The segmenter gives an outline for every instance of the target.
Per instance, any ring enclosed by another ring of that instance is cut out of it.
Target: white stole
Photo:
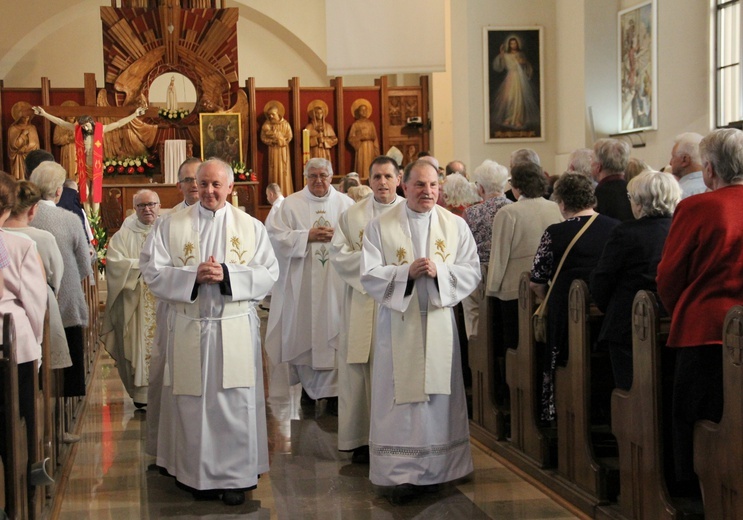
[[[200,316],[198,297],[193,303],[173,303],[175,310],[174,323],[172,327],[175,343],[173,358],[173,394],[201,396],[203,389],[201,374],[201,321],[220,321],[222,336],[223,366],[223,388],[254,387],[256,379],[253,351],[254,345],[248,314],[254,312],[252,303],[247,301],[231,302],[226,297],[221,317],[204,318]],[[201,261],[199,225],[199,204],[195,204],[183,210],[173,214],[170,221],[169,246],[174,267],[198,266]],[[228,204],[224,227],[225,237],[224,263],[247,265],[255,254],[256,240],[253,224],[247,215]],[[242,346],[247,341],[247,354]]]
[[[450,308],[432,307],[429,300],[425,316],[426,323],[424,331],[417,291],[415,285],[406,311],[401,312],[390,309],[391,317],[391,335],[395,404],[402,404],[428,401],[430,394],[450,394],[453,350],[453,333]],[[414,258],[410,227],[406,213],[406,204],[401,204],[380,218],[383,252],[386,264],[400,265],[412,263]],[[448,211],[435,206],[431,215],[428,239],[428,258],[451,265],[457,257],[458,229],[455,220]],[[439,291],[449,290],[440,286]]]
[[[375,301],[369,296],[356,290],[351,290],[351,298],[349,315],[347,363],[368,363],[370,354],[374,321]],[[347,219],[349,235],[347,239],[351,242],[354,251],[361,251],[365,225],[373,219],[374,199],[371,195],[347,210]]]

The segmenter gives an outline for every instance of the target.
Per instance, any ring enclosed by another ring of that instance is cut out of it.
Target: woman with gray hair
[[[481,201],[480,197],[477,193],[473,185],[464,176],[459,173],[455,173],[445,177],[444,183],[442,187],[443,195],[447,209],[458,216],[463,216],[464,211],[469,207]]]
[[[81,283],[87,277],[92,275],[91,260],[91,251],[84,231],[81,227],[78,219],[73,213],[55,205],[62,193],[62,188],[66,178],[66,172],[62,166],[54,162],[47,161],[40,164],[31,175],[30,181],[35,184],[41,192],[42,199],[39,203],[36,215],[30,225],[50,232],[55,238],[63,259],[64,269],[60,285],[57,292],[59,307],[72,361],[72,366],[64,369],[64,396],[68,397],[85,395],[85,369],[83,351],[83,329],[88,323],[88,309]]]
[[[733,305],[740,303],[743,292],[743,265],[739,247],[743,239],[743,131],[728,128],[712,131],[700,143],[704,183],[712,191],[685,198],[677,207],[658,269],[657,277],[658,293],[663,304],[672,317],[667,346],[677,351],[673,385],[672,422],[673,449],[676,477],[689,492],[699,493],[693,462],[693,440],[694,422],[703,419],[720,422],[723,403],[722,362],[723,325],[726,314]]]
[[[641,290],[656,291],[656,271],[671,224],[673,212],[681,197],[681,190],[673,175],[666,173],[646,170],[629,181],[628,193],[635,220],[622,223],[614,229],[610,235],[598,264],[591,276],[590,289],[595,302],[605,316],[598,339],[599,345],[609,351],[616,388],[627,390],[631,387],[633,375],[632,352],[632,305],[635,294]]]
[[[546,228],[534,258],[530,279],[530,285],[537,295],[544,300],[551,285],[547,306],[547,350],[543,372],[542,421],[553,421],[556,417],[554,394],[554,378],[557,364],[565,364],[568,352],[568,299],[570,286],[575,279],[588,280],[600,257],[612,229],[618,225],[619,221],[593,211],[596,201],[591,180],[579,173],[565,171],[555,184],[554,197],[565,221]]]

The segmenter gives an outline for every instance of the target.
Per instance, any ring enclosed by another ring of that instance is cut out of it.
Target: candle
[[[310,137],[308,129],[303,129],[302,133],[302,137],[303,165],[307,165],[306,164],[310,157]]]
[[[236,189],[232,191],[231,203],[234,207],[238,207],[239,203],[238,198],[238,194]]]

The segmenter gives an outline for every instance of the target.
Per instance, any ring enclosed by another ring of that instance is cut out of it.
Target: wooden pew
[[[618,466],[615,452],[613,458],[599,457],[594,449],[594,436],[610,437],[608,423],[602,430],[592,424],[592,397],[597,395],[596,381],[592,381],[592,368],[597,356],[593,354],[591,328],[598,329],[603,314],[590,303],[590,296],[587,284],[582,280],[574,280],[571,285],[569,295],[569,347],[567,364],[556,368],[555,390],[558,448],[558,474],[576,487],[586,495],[586,499],[595,504],[606,503],[615,498],[618,491]],[[605,369],[609,371],[608,352],[600,355],[605,364]]]
[[[2,377],[3,407],[4,414],[5,434],[4,444],[6,452],[4,461],[7,492],[6,497],[6,512],[11,519],[28,519],[27,471],[28,459],[28,452],[25,422],[20,416],[18,386],[18,374],[16,358],[15,333],[13,318],[9,313],[1,317],[3,321],[3,333],[0,362],[0,373]]]
[[[495,368],[499,361],[495,355],[496,332],[494,328],[495,314],[497,303],[495,298],[484,296],[480,304],[480,316],[477,335],[470,340],[469,361],[472,373],[473,412],[471,422],[471,432],[474,437],[488,445],[492,446],[492,441],[502,441],[506,439],[506,416],[509,412],[506,403],[499,403],[496,399],[496,385],[506,383],[498,380],[502,371]]]
[[[670,407],[670,402],[664,402],[663,382],[663,372],[674,369],[663,365],[663,351],[670,325],[668,317],[661,321],[658,302],[651,292],[639,291],[633,302],[633,381],[630,391],[615,389],[612,395],[612,430],[618,441],[620,477],[620,493],[617,507],[621,517],[636,519],[666,519],[701,518],[696,512],[685,510],[671,498],[666,481],[664,469],[664,406]],[[616,517],[609,508],[604,511],[611,517]]]
[[[743,306],[732,307],[726,317],[723,328],[723,389],[724,401],[722,418],[719,424],[707,420],[696,422],[694,434],[694,466],[703,490],[705,514],[708,518],[743,519],[743,444],[742,440],[743,424]]]
[[[512,447],[521,453],[540,468],[554,466],[549,439],[540,429],[538,423],[538,404],[541,375],[537,360],[537,353],[531,321],[536,307],[534,294],[529,285],[529,272],[523,272],[519,281],[519,346],[517,350],[509,349],[506,355],[506,379],[510,388],[511,410]]]

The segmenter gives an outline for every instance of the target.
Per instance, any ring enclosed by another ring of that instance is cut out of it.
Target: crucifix
[[[34,107],[34,112],[46,119],[44,126],[45,142],[50,142],[50,122],[73,131],[75,135],[77,158],[78,182],[80,189],[81,201],[86,202],[88,192],[91,192],[91,200],[95,210],[101,202],[103,166],[103,133],[123,127],[136,117],[143,115],[157,117],[157,108],[145,109],[138,106],[133,113],[131,107],[107,107],[96,106],[96,87],[94,74],[85,74],[85,104],[81,106],[52,106],[48,104],[50,87],[48,78],[42,78],[42,98],[45,105]],[[94,117],[121,117],[118,121],[105,125],[94,122]],[[63,118],[72,117],[78,121],[74,124]],[[88,184],[89,179],[92,183],[92,192]]]

